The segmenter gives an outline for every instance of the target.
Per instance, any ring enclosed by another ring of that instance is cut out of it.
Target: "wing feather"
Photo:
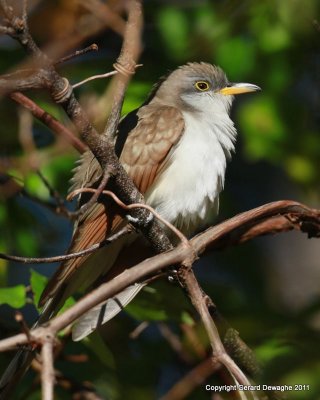
[[[159,104],[150,104],[141,108],[138,114],[139,118],[137,126],[133,129],[128,137],[122,153],[120,157],[120,160],[128,174],[133,180],[138,189],[143,193],[155,182],[159,171],[163,171],[163,166],[168,160],[168,156],[174,146],[179,142],[184,130],[184,121],[182,113],[176,107],[164,106],[159,106]]]
[[[150,104],[138,109],[138,122],[128,135],[121,154],[120,160],[127,172],[141,192],[145,193],[150,186],[155,182],[160,171],[162,171],[169,157],[170,152],[175,144],[179,141],[184,129],[184,122],[183,117],[179,110],[173,107],[163,106],[156,104]],[[83,214],[76,224],[72,241],[68,253],[82,250],[102,241],[128,222],[124,219],[123,212],[115,205],[108,200],[102,202],[98,202]],[[87,261],[92,255],[65,261],[60,266],[49,282],[42,295],[39,303],[41,307],[49,300],[55,296],[63,296],[60,291],[66,291],[68,286],[75,287],[75,283],[70,281],[80,267],[89,268]],[[92,153],[88,151],[83,155],[77,168],[72,183],[71,190],[83,187],[97,187],[101,176],[101,168]],[[87,201],[87,196],[82,194],[80,203]],[[103,271],[103,264],[100,272],[104,274],[108,271]],[[122,124],[122,126],[132,126],[129,124]]]

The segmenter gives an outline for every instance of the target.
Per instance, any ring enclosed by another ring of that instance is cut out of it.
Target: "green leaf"
[[[26,289],[24,285],[17,285],[17,286],[5,288],[1,288],[0,291],[0,304],[7,304],[12,307],[15,308],[19,308],[23,307],[26,303]]]
[[[125,115],[130,112],[139,107],[144,102],[147,95],[150,91],[152,87],[152,83],[140,82],[131,82],[126,95],[124,104],[122,110],[122,114]]]
[[[286,169],[288,174],[298,182],[303,183],[307,183],[313,181],[316,177],[316,171],[313,166],[312,162],[308,159],[304,157],[298,156],[292,156],[287,159],[286,164]]]
[[[82,339],[82,344],[89,348],[106,367],[111,368],[113,369],[115,366],[115,362],[114,357],[112,353],[106,345],[101,336],[101,335],[96,332],[93,332],[92,334],[87,337],[83,340]]]
[[[241,131],[245,138],[245,147],[246,155],[253,160],[262,159],[267,159],[272,162],[278,161],[282,160],[284,144],[285,144],[287,136],[287,130],[279,114],[279,111],[272,97],[265,95],[259,95],[259,98],[257,97],[246,102],[241,105],[239,115],[239,122],[241,127]]]
[[[38,307],[38,302],[39,304],[40,297],[48,281],[48,278],[34,270],[31,270],[31,275],[30,282],[34,296],[34,302],[36,307]]]
[[[190,313],[186,312],[187,311],[183,311],[181,314],[181,322],[190,326],[194,326],[195,322],[193,318],[191,317]]]
[[[237,37],[232,39],[221,41],[218,45],[216,51],[217,63],[223,67],[227,69],[229,78],[234,79],[239,79],[239,77],[245,75],[249,72],[253,70],[255,59],[255,50],[253,42],[247,40],[246,38]]]
[[[24,256],[28,257],[32,257],[36,255],[37,254],[38,244],[35,235],[30,234],[30,230],[26,227],[21,227],[19,231],[17,231],[15,239],[16,241],[16,246],[20,253],[21,252]]]
[[[266,52],[275,52],[282,51],[289,47],[291,43],[291,39],[288,30],[283,25],[279,24],[272,24],[260,34],[260,44],[262,49]]]
[[[124,308],[126,312],[136,319],[146,321],[164,321],[169,319],[181,322],[182,315],[181,317],[182,310],[188,310],[189,303],[187,301],[185,296],[180,289],[172,285],[167,282],[163,281],[154,283],[153,286],[148,286],[144,288],[134,300],[134,301]],[[168,292],[170,289],[170,296],[168,296]],[[175,302],[172,302],[172,298],[174,298]]]
[[[277,357],[284,356],[288,356],[289,354],[293,354],[294,350],[294,347],[282,342],[281,340],[277,339],[274,338],[267,341],[255,349],[255,353],[257,357],[262,363],[266,363],[273,360]]]
[[[29,193],[44,200],[48,200],[50,196],[49,197],[49,192],[45,185],[42,182],[38,175],[34,174],[31,173],[26,176],[25,181],[25,186],[28,192]]]
[[[168,319],[168,316],[165,310],[161,309],[157,309],[149,306],[151,305],[140,301],[138,305],[134,302],[128,305],[125,309],[126,312],[134,318],[138,320],[145,321],[164,321]]]

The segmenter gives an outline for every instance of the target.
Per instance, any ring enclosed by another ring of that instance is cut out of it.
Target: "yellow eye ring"
[[[202,92],[207,91],[210,89],[210,84],[206,81],[198,81],[195,83],[195,87],[197,90]]]

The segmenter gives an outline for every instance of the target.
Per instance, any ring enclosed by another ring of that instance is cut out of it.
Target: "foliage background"
[[[139,69],[130,86],[123,109],[124,114],[140,105],[155,81],[168,70],[189,61],[205,61],[220,65],[226,71],[230,81],[249,82],[262,86],[262,93],[237,98],[232,113],[239,132],[237,151],[228,169],[225,189],[221,197],[219,221],[266,202],[289,198],[319,208],[320,142],[319,134],[320,104],[320,44],[319,2],[312,0],[255,1],[215,0],[159,1],[145,1],[144,50],[140,61],[144,66]],[[320,399],[319,296],[319,244],[297,233],[289,233],[278,236],[259,239],[243,245],[206,256],[196,267],[196,274],[224,316],[254,350],[265,367],[265,380],[283,384],[310,384],[310,391],[289,393],[290,399]],[[208,354],[207,343],[200,326],[193,325],[193,312],[177,288],[163,281],[137,299],[130,308],[103,329],[103,340],[96,335],[80,344],[66,343],[63,357],[57,363],[57,368],[76,382],[89,381],[95,386],[102,398],[121,399],[143,399],[158,398]],[[0,103],[0,172],[14,174],[29,192],[47,201],[49,193],[33,170],[39,167],[53,187],[65,196],[77,153],[38,122],[33,122],[32,133],[37,150],[27,153],[22,144],[20,122],[29,120],[11,100],[2,99]],[[30,256],[42,256],[62,253],[67,247],[73,229],[68,222],[22,196],[12,196],[7,189],[1,192],[0,215],[0,252]],[[55,40],[72,34],[72,23],[84,13],[76,0],[47,0],[31,2],[30,26],[37,42],[44,47]],[[111,70],[121,45],[121,38],[109,29],[87,41],[83,46],[96,42],[101,50],[63,64],[59,69],[74,83],[91,75]],[[14,287],[15,292],[0,294],[1,303],[16,301],[14,308],[25,304],[25,289],[16,285],[29,279],[30,271],[26,266],[0,261],[0,282],[3,287]],[[97,126],[101,126],[110,102],[105,81],[95,81],[76,90],[82,102],[89,110]],[[0,39],[0,71],[6,73],[22,60],[24,55],[16,43],[2,35]],[[159,331],[159,320],[165,321],[180,338],[190,363],[183,362],[172,350]],[[0,309],[0,336],[7,336],[15,328],[12,308],[4,305]],[[44,93],[30,93],[39,105],[64,121],[65,117]],[[144,320],[150,321],[148,328],[135,340],[128,335]],[[190,399],[209,399],[203,385],[190,395]],[[82,363],[71,362],[67,354],[87,354],[89,360]],[[28,322],[35,318],[35,307],[28,305],[24,308]],[[31,266],[42,273],[52,273],[54,266]],[[24,394],[33,378],[31,374],[18,389]],[[58,388],[58,398],[70,398],[70,393]],[[10,356],[1,354],[0,365],[4,368]],[[190,332],[197,333],[197,347],[190,339]],[[103,115],[95,110],[98,101],[103,104]],[[39,392],[33,391],[26,398],[39,399]],[[219,377],[211,377],[209,383],[219,382]]]

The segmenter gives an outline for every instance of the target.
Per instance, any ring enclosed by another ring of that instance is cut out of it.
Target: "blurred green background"
[[[155,81],[169,70],[189,61],[205,61],[222,66],[231,81],[248,82],[259,85],[264,91],[253,95],[239,96],[236,100],[232,112],[239,134],[236,153],[228,167],[225,189],[221,197],[219,221],[270,201],[285,199],[301,201],[309,206],[319,208],[320,148],[320,37],[319,2],[315,0],[249,1],[224,0],[208,1],[203,0],[167,1],[145,0],[142,65],[130,84],[123,109],[127,113],[141,104]],[[320,318],[320,249],[316,239],[309,240],[300,233],[288,233],[259,239],[246,244],[207,255],[197,265],[194,272],[223,315],[255,352],[265,369],[261,383],[302,384],[310,385],[310,390],[287,393],[288,399],[320,400],[320,351],[319,340]],[[61,338],[65,343],[62,356],[56,366],[77,388],[82,381],[91,382],[103,399],[142,399],[160,398],[189,371],[210,354],[208,343],[201,328],[194,324],[195,315],[179,290],[165,281],[155,285],[140,296],[129,308],[103,329],[103,340],[96,335],[78,345]],[[46,201],[51,201],[50,194],[35,172],[38,167],[53,187],[65,197],[77,155],[73,148],[38,122],[33,120],[12,101],[5,98],[0,102],[0,174],[11,174],[29,193]],[[47,256],[62,253],[68,246],[72,230],[69,222],[19,194],[2,178],[0,213],[0,252],[30,256]],[[71,36],[79,23],[85,23],[89,13],[77,0],[30,1],[30,26],[36,40],[44,48]],[[96,42],[100,50],[72,60],[60,66],[59,71],[73,83],[95,74],[110,71],[120,49],[121,37],[109,28],[82,42],[77,48]],[[0,302],[18,308],[31,301],[29,292],[17,284],[28,282],[31,273],[27,266],[0,261],[0,282],[3,287],[13,287],[13,292],[0,291]],[[99,129],[103,125],[111,99],[106,81],[93,81],[75,91]],[[25,58],[17,43],[4,36],[0,36],[0,66],[2,74],[11,70]],[[45,93],[31,92],[29,96],[45,109],[67,124],[65,114],[53,104]],[[0,310],[0,328],[2,337],[9,335],[16,328],[11,307],[3,305]],[[159,321],[165,322],[180,339],[186,359],[174,352],[163,335]],[[34,377],[31,373],[18,390],[29,399],[41,398],[38,390],[27,391]],[[209,399],[211,394],[206,392],[203,383],[188,395],[188,399]],[[147,328],[134,340],[129,335],[143,321],[149,321]],[[40,273],[51,274],[54,265],[31,266]],[[59,385],[58,399],[70,398],[73,388],[63,389]],[[29,324],[36,314],[32,304],[24,307]],[[10,354],[1,354],[0,366],[4,368],[10,358]],[[107,5],[114,9],[121,8],[121,1],[108,1]],[[89,359],[75,362],[70,355],[87,355]],[[212,376],[205,383],[223,382],[223,377]],[[41,284],[41,279],[34,272],[34,285]]]

